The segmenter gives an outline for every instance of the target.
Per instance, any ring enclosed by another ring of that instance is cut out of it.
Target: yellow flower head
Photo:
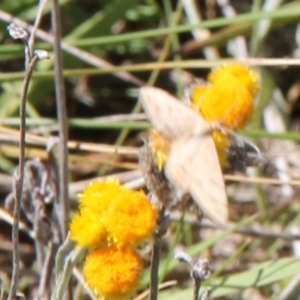
[[[151,238],[157,226],[158,212],[157,207],[151,204],[144,192],[140,191],[133,191],[123,188],[111,201],[110,207],[102,216],[103,223],[108,231],[108,240],[109,244],[114,244],[120,247],[128,245],[136,245],[142,242],[143,240]]]
[[[217,68],[208,75],[208,80],[212,85],[206,86],[196,86],[192,92],[191,96],[192,104],[197,111],[208,121],[220,121],[226,127],[233,130],[237,130],[245,127],[252,115],[254,108],[254,100],[260,88],[258,81],[258,74],[244,66],[237,64]],[[223,167],[228,166],[228,151],[231,141],[229,136],[218,131],[213,132],[214,141],[218,152],[220,162]]]
[[[82,213],[76,216],[72,221],[70,225],[70,230],[71,234],[70,236],[71,240],[76,241],[78,246],[82,247],[86,247],[94,249],[101,245],[106,243],[107,237],[107,233],[105,227],[104,227],[98,214],[90,210],[84,209]]]
[[[80,214],[72,221],[70,226],[71,232],[71,239],[77,242],[79,246],[85,246],[94,249],[101,245],[115,245],[119,247],[130,245],[136,245],[145,239],[151,238],[153,233],[157,226],[156,221],[158,217],[158,211],[156,206],[152,205],[144,192],[130,190],[123,186],[113,179],[106,182],[100,181],[92,184],[84,191],[80,198]]]
[[[216,85],[220,86],[229,85],[232,83],[236,83],[241,86],[245,87],[250,93],[255,98],[257,93],[260,89],[259,82],[259,78],[257,73],[245,66],[238,64],[232,64],[234,65],[229,65],[218,68],[212,71],[208,76],[208,80],[212,85]]]
[[[219,68],[211,72],[208,78],[211,84],[210,86],[199,86],[194,89],[191,96],[193,105],[207,121],[220,121],[226,127],[235,130],[243,128],[247,123],[251,117],[253,112],[255,96],[259,90],[258,75],[253,71],[241,65],[236,64]]]
[[[84,190],[82,194],[79,195],[79,202],[81,210],[86,209],[90,209],[100,213],[104,210],[108,208],[109,202],[112,199],[123,190],[127,189],[121,186],[117,179],[111,178],[106,181],[100,181],[92,183]]]
[[[141,259],[137,253],[130,248],[104,247],[106,248],[101,248],[96,251],[89,254],[86,259],[84,266],[84,273],[87,283],[96,293],[101,295],[105,300],[129,299],[137,288],[143,269],[143,264]]]

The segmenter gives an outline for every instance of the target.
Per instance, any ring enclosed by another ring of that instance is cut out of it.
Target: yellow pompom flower
[[[226,65],[215,69],[215,70],[211,71],[208,77],[208,80],[212,85],[223,86],[228,84],[229,85],[232,81],[238,83],[238,85],[246,88],[250,93],[254,97],[256,97],[257,93],[260,89],[259,80],[258,74],[254,71],[245,66],[238,64],[233,64],[231,65]]]
[[[208,78],[211,84],[210,86],[198,86],[193,89],[191,96],[192,104],[201,114],[207,121],[219,121],[226,127],[233,130],[237,130],[245,127],[252,115],[254,107],[254,101],[259,89],[258,78],[257,74],[246,67],[237,64],[219,68],[211,72]]]
[[[84,190],[82,194],[79,195],[79,204],[81,210],[85,209],[89,209],[100,213],[108,208],[109,203],[109,199],[113,199],[117,194],[126,189],[126,188],[120,185],[119,181],[113,178],[110,178],[106,181],[100,181],[92,183]]]
[[[98,214],[90,210],[84,210],[80,215],[75,216],[70,225],[70,239],[77,242],[77,245],[81,247],[86,247],[92,249],[94,249],[106,243],[107,237],[107,232],[100,219]]]
[[[151,204],[144,192],[130,190],[120,184],[115,180],[109,180],[105,182],[101,181],[94,183],[87,187],[80,197],[80,214],[74,218],[70,225],[71,235],[71,239],[77,242],[79,246],[83,246],[94,249],[102,245],[114,245],[121,247],[131,245],[136,245],[147,239],[152,238],[153,233],[157,226],[156,221],[158,217],[158,212],[157,207]]]
[[[219,121],[223,126],[233,130],[243,129],[249,121],[253,113],[254,107],[254,100],[260,88],[257,73],[244,66],[237,64],[220,67],[214,70],[208,75],[208,80],[212,85],[204,86],[196,86],[191,93],[192,106],[208,121]],[[213,134],[214,141],[218,152],[220,162],[223,167],[227,166],[228,149],[231,142],[230,138],[226,134],[216,131]]]
[[[133,191],[123,188],[112,200],[109,208],[102,216],[102,221],[106,228],[108,233],[108,243],[120,247],[131,245],[133,246],[141,243],[147,239],[151,239],[154,232],[157,227],[158,212],[157,207],[151,204],[144,192],[140,191]]]
[[[127,248],[105,247],[91,253],[87,256],[84,266],[84,274],[88,285],[99,295],[106,300],[119,300],[130,299],[137,287],[143,271],[143,264],[141,259],[137,253],[131,248]]]

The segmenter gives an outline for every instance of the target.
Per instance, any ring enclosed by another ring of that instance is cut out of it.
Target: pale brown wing
[[[143,107],[148,118],[151,122],[154,128],[160,132],[163,136],[172,141],[184,136],[191,135],[197,132],[197,134],[211,131],[210,130],[210,125],[195,111],[187,106],[165,91],[161,89],[153,87],[142,87],[140,90],[139,100]]]
[[[218,157],[212,137],[207,134],[200,136],[196,136],[179,139],[172,144],[171,149],[165,168],[166,175],[170,182],[177,188],[182,191],[190,193],[195,202],[202,211],[204,215],[216,223],[222,225],[226,224],[228,217],[227,196]]]

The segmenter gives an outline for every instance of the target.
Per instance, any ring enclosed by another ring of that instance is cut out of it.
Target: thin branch
[[[198,300],[199,294],[200,289],[202,281],[201,279],[197,278],[198,279],[194,279],[193,282],[193,300]]]
[[[36,31],[37,31],[42,18],[42,13],[46,4],[48,0],[40,0],[39,2],[39,6],[38,10],[33,27],[32,28],[30,36],[28,42],[28,48],[30,49],[31,53],[31,58],[33,55],[33,51],[32,51],[35,40]]]
[[[22,195],[24,178],[25,153],[25,149],[26,143],[25,144],[26,127],[26,100],[30,81],[33,70],[35,66],[39,59],[38,56],[34,56],[29,65],[27,70],[26,75],[24,82],[21,101],[20,108],[20,146],[19,163],[19,167],[15,175],[15,201],[13,214],[13,218],[14,218],[12,231],[13,249],[13,268],[10,292],[7,300],[12,300],[15,295],[17,291],[19,274],[19,228],[20,212]]]
[[[25,141],[26,131],[26,101],[30,82],[34,68],[39,59],[47,58],[48,54],[46,51],[40,50],[34,52],[33,47],[34,36],[35,31],[33,31],[30,36],[24,28],[13,23],[8,26],[10,36],[14,39],[20,39],[24,42],[25,48],[25,66],[26,72],[23,87],[20,108],[20,141],[19,145],[20,149],[18,170],[16,170],[14,182],[14,194],[15,202],[14,200],[13,221],[12,235],[13,249],[13,266],[11,283],[11,287],[9,293],[8,300],[12,300],[15,296],[18,288],[19,272],[19,230],[20,214],[23,190],[25,167],[25,149],[26,145]],[[41,19],[42,11],[44,6],[40,4],[38,11],[35,25],[36,29]],[[31,40],[29,45],[29,40]]]
[[[67,119],[66,100],[63,73],[63,63],[61,45],[61,30],[60,9],[58,0],[53,0],[52,13],[52,25],[54,36],[55,69],[55,89],[56,93],[57,115],[59,127],[59,142],[58,146],[59,150],[59,175],[58,184],[59,188],[58,195],[58,217],[61,229],[62,240],[66,238],[68,230],[69,197],[68,194],[68,150],[67,146],[68,138]]]
[[[167,226],[168,220],[167,216],[165,214],[165,207],[163,206],[160,210],[160,215],[158,223],[158,228],[155,234],[154,239],[154,243],[152,251],[151,259],[150,292],[150,300],[157,300],[158,294],[159,277],[158,274],[160,258],[160,253],[162,240],[162,236],[164,235],[167,230]]]
[[[44,262],[43,268],[40,281],[39,284],[38,294],[37,299],[44,299],[46,292],[49,296],[49,283],[51,278],[55,255],[57,253],[58,245],[52,242],[51,242],[49,246],[49,250],[46,258]]]
[[[215,230],[219,230],[221,229],[226,231],[235,228],[234,232],[241,234],[245,237],[245,235],[257,238],[281,239],[288,241],[300,240],[300,235],[298,234],[283,233],[278,231],[277,229],[266,229],[262,227],[255,228],[255,226],[251,227],[245,227],[237,228],[235,223],[232,223],[226,226],[221,227],[216,225],[209,221],[201,220],[201,224],[197,218],[185,216],[185,224],[189,224],[196,227],[201,228],[205,228]],[[180,222],[181,218],[179,213],[173,213],[169,216],[171,221]]]
[[[150,300],[157,300],[158,294],[158,284],[159,282],[158,277],[159,261],[161,245],[161,237],[158,233],[155,237],[152,251],[151,262],[151,275],[150,294]]]

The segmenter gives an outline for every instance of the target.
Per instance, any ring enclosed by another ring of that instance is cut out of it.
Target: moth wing
[[[214,222],[222,225],[226,224],[228,217],[228,211],[226,190],[218,157],[212,137],[207,134],[205,135],[179,139],[172,144],[169,156],[165,168],[166,176],[175,187],[184,192],[189,192],[196,203],[203,212],[203,214]]]
[[[210,130],[210,126],[198,113],[181,102],[170,94],[163,90],[155,87],[146,87],[148,86],[140,88],[139,100],[148,118],[151,122],[154,128],[160,132],[164,137],[172,141],[183,136],[191,135],[196,130],[203,132],[206,132]]]

